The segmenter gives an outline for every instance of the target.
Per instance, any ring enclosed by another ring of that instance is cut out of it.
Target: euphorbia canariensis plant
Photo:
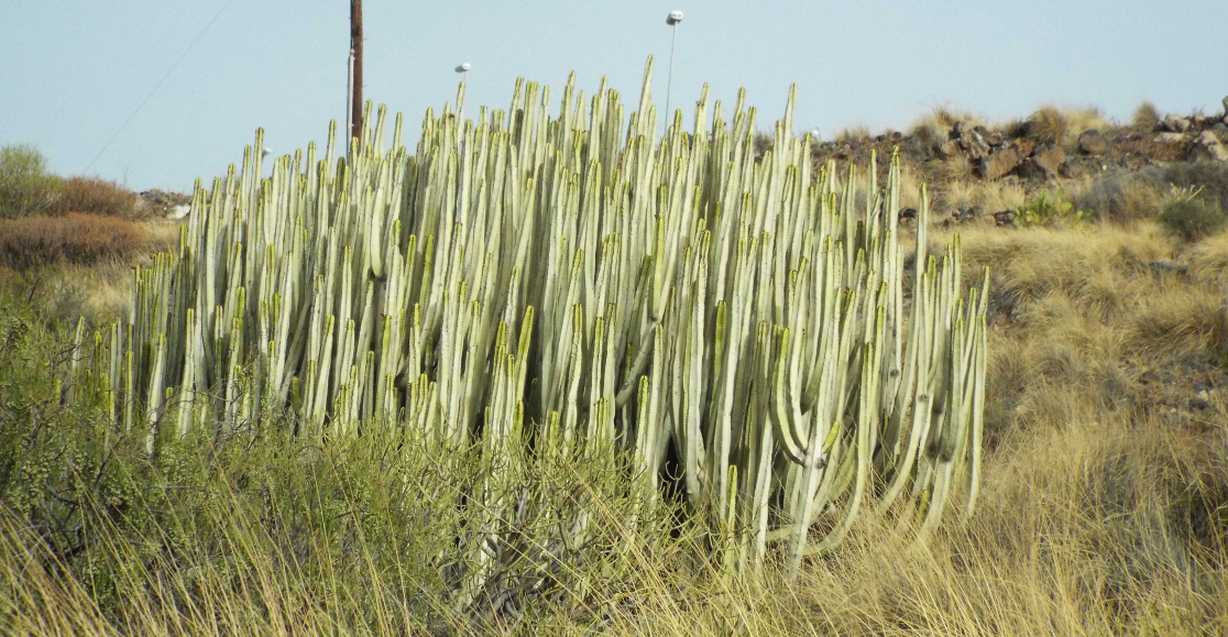
[[[776,553],[795,571],[805,556],[836,548],[861,512],[891,507],[914,515],[924,533],[958,497],[970,513],[976,498],[986,370],[986,292],[964,288],[957,242],[931,256],[924,191],[916,223],[915,255],[909,264],[897,221],[901,192],[900,163],[892,156],[882,184],[875,160],[863,171],[812,164],[812,137],[793,135],[793,91],[768,152],[755,153],[756,112],[740,94],[732,108],[701,95],[688,130],[681,112],[671,114],[661,137],[650,91],[650,59],[636,109],[627,117],[619,94],[604,83],[587,99],[569,82],[555,101],[546,87],[518,80],[508,110],[481,109],[475,122],[460,116],[463,98],[423,117],[417,148],[405,148],[398,115],[387,147],[383,107],[361,137],[338,147],[334,125],[322,154],[314,145],[264,166],[260,131],[238,169],[197,190],[177,249],[136,270],[130,317],[99,335],[92,370],[106,387],[116,427],[142,437],[153,454],[168,437],[199,431],[293,426],[295,435],[326,440],[384,428],[460,446],[473,445],[510,463],[527,453],[574,453],[578,462],[620,458],[648,501],[676,492],[710,529],[728,568],[754,566]],[[492,490],[470,496],[481,504],[474,550],[481,565],[515,505]],[[587,513],[578,509],[565,527],[582,537]],[[515,472],[492,462],[491,485]],[[478,566],[465,586],[475,591],[485,574]]]

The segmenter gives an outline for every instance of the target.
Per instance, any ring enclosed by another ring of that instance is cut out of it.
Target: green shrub
[[[1043,192],[1028,200],[1018,211],[1015,219],[1020,225],[1031,226],[1039,225],[1044,226],[1075,222],[1079,223],[1094,220],[1095,212],[1078,207],[1068,198],[1061,193]]]
[[[362,436],[321,445],[280,431],[241,428],[169,441],[154,458],[144,454],[143,436],[109,427],[107,391],[88,382],[76,387],[66,380],[73,358],[73,330],[47,320],[41,310],[0,291],[0,421],[0,625],[14,625],[13,609],[35,599],[53,581],[30,576],[30,571],[53,570],[55,583],[78,585],[105,620],[120,626],[143,620],[150,606],[231,626],[272,633],[263,603],[294,600],[284,611],[301,614],[300,600],[348,626],[379,627],[384,634],[470,634],[490,632],[491,623],[578,604],[574,591],[596,591],[608,599],[627,594],[645,558],[684,545],[668,542],[672,531],[686,535],[668,501],[649,509],[622,467],[563,454],[534,454],[512,475],[482,459],[480,444],[457,449],[423,436],[373,430]],[[489,554],[497,575],[475,590],[466,587],[476,566],[465,544],[482,542],[497,529],[479,526],[483,505],[469,496],[481,489],[488,499],[517,502],[513,516],[490,522],[508,537]],[[593,529],[581,543],[569,536],[570,512],[580,503],[593,513]],[[246,600],[230,608],[245,615],[215,619],[208,603],[225,595]],[[552,534],[556,539],[541,545],[528,540]]]
[[[0,149],[0,218],[7,218],[44,213],[50,210],[55,203],[58,195],[60,181],[56,176],[46,173],[46,160],[35,148],[28,146],[6,146]]]
[[[1161,222],[1172,231],[1187,241],[1194,241],[1216,233],[1228,223],[1228,216],[1218,201],[1200,196],[1192,196],[1175,200],[1167,205],[1160,217]]]

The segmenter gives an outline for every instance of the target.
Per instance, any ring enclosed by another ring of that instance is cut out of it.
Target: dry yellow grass
[[[79,316],[102,321],[120,317],[130,301],[133,265],[147,260],[152,253],[172,248],[178,239],[181,224],[169,221],[153,220],[141,222],[128,222],[140,231],[141,244],[129,255],[106,258],[91,265],[68,263],[55,264],[45,267],[13,269],[0,266],[0,284],[13,291],[17,296],[30,299],[46,307],[51,315],[67,320],[74,320]]]
[[[1099,110],[1091,107],[1079,108],[1062,108],[1052,105],[1045,105],[1033,112],[1026,120],[1010,123],[1001,128],[1010,136],[1026,136],[1037,142],[1054,144],[1064,147],[1072,147],[1079,135],[1090,129],[1103,130],[1112,125]]]
[[[693,558],[702,550],[688,541],[645,537],[611,513],[599,522],[625,534],[625,574],[596,579],[535,610],[520,624],[482,623],[487,632],[514,634],[716,635],[1199,635],[1228,633],[1228,368],[1214,354],[1228,346],[1224,309],[1228,234],[1185,247],[1152,224],[1021,229],[960,228],[968,274],[989,266],[992,279],[990,389],[984,478],[977,512],[965,521],[955,516],[924,543],[915,542],[906,510],[871,514],[858,522],[846,545],[834,555],[808,562],[799,580],[789,583],[773,569],[757,577],[729,577]],[[368,571],[359,579],[304,583],[305,569],[288,556],[270,555],[269,529],[236,515],[230,550],[258,568],[240,577],[215,564],[188,564],[194,578],[164,582],[151,571],[132,572],[134,595],[121,622],[101,615],[83,584],[54,576],[27,547],[25,531],[0,519],[0,591],[19,590],[0,610],[16,621],[12,630],[42,634],[189,633],[331,634],[427,631],[406,602],[389,596],[396,573]],[[1203,408],[1187,406],[1197,380],[1216,388]],[[1185,274],[1152,266],[1163,259],[1191,264]],[[168,603],[177,594],[197,601],[189,613]]]
[[[1024,204],[1027,194],[1022,184],[1014,180],[999,180],[959,179],[944,181],[935,189],[938,200],[946,209],[964,209],[978,206],[984,213],[989,214],[1008,209],[1016,210]]]
[[[834,137],[834,141],[838,143],[862,143],[870,139],[872,135],[869,128],[863,125],[854,125],[856,126],[847,127],[838,131]]]
[[[1137,129],[1144,131],[1150,131],[1161,121],[1162,117],[1161,113],[1155,105],[1148,101],[1143,101],[1132,114],[1131,125]]]
[[[940,106],[915,120],[908,130],[910,135],[914,135],[928,143],[945,140],[951,128],[958,122],[963,122],[971,126],[984,125],[986,121],[979,116],[969,112],[960,111],[946,106]]]
[[[1228,287],[1228,232],[1223,232],[1216,235],[1209,237],[1192,247],[1189,255],[1193,272],[1201,278],[1209,282],[1218,281]]]

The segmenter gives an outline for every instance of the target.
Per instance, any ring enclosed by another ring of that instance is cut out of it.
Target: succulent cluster
[[[755,157],[755,113],[740,94],[731,112],[701,96],[689,131],[678,111],[659,139],[648,62],[637,110],[627,118],[618,92],[603,85],[586,100],[569,79],[553,116],[549,88],[518,80],[507,111],[482,109],[476,121],[463,119],[463,84],[455,103],[424,117],[416,150],[404,147],[400,115],[385,148],[385,110],[340,159],[333,126],[322,157],[314,146],[276,160],[266,177],[259,131],[238,169],[196,191],[178,249],[137,270],[130,318],[97,335],[91,356],[79,331],[78,366],[105,395],[118,429],[143,435],[152,454],[169,435],[293,426],[297,435],[324,439],[389,428],[459,446],[479,445],[491,460],[492,485],[523,454],[570,453],[581,463],[626,459],[629,479],[649,501],[675,494],[724,541],[729,567],[754,566],[778,546],[795,568],[804,556],[836,547],[860,511],[904,501],[926,529],[934,525],[956,492],[966,497],[969,513],[976,495],[986,359],[985,292],[963,287],[957,244],[932,257],[926,237],[927,205],[921,205],[911,265],[897,223],[901,174],[894,158],[883,184],[876,171],[811,165],[810,138],[793,136],[793,92],[770,151]],[[498,544],[498,521],[516,518],[517,501],[476,492],[487,536],[475,552]],[[583,536],[587,515],[576,509],[565,522],[569,534]]]

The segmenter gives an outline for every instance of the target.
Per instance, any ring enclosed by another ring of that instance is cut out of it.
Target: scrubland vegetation
[[[350,633],[673,634],[1194,635],[1228,633],[1228,237],[1223,220],[1228,198],[1228,163],[1174,161],[1040,182],[980,179],[942,158],[943,171],[905,164],[897,207],[921,207],[921,179],[929,179],[935,203],[926,252],[937,255],[958,234],[967,288],[989,267],[983,455],[975,515],[964,517],[960,506],[921,539],[916,506],[862,507],[837,550],[805,558],[792,578],[789,550],[770,550],[759,569],[727,568],[746,548],[737,534],[717,532],[675,483],[659,498],[645,498],[633,454],[578,455],[564,447],[508,445],[492,456],[483,437],[460,447],[395,428],[366,427],[361,436],[294,435],[312,423],[290,405],[160,438],[152,456],[146,429],[117,427],[105,385],[71,383],[94,344],[91,330],[124,313],[130,297],[127,263],[151,263],[148,253],[166,243],[137,241],[124,253],[77,260],[84,247],[36,247],[52,258],[13,257],[0,275],[0,512],[0,626],[34,634],[343,634]],[[1017,125],[1059,143],[1074,143],[1095,117],[1074,118],[1054,109]],[[497,531],[479,589],[465,589],[477,546],[493,535]],[[1015,212],[1007,228],[988,217],[944,213],[970,207]],[[912,273],[918,250],[903,225],[901,267]],[[778,138],[754,144],[756,155],[782,147]],[[0,226],[0,245],[27,246]],[[967,116],[952,114],[941,132]],[[28,214],[64,219],[48,209]]]

